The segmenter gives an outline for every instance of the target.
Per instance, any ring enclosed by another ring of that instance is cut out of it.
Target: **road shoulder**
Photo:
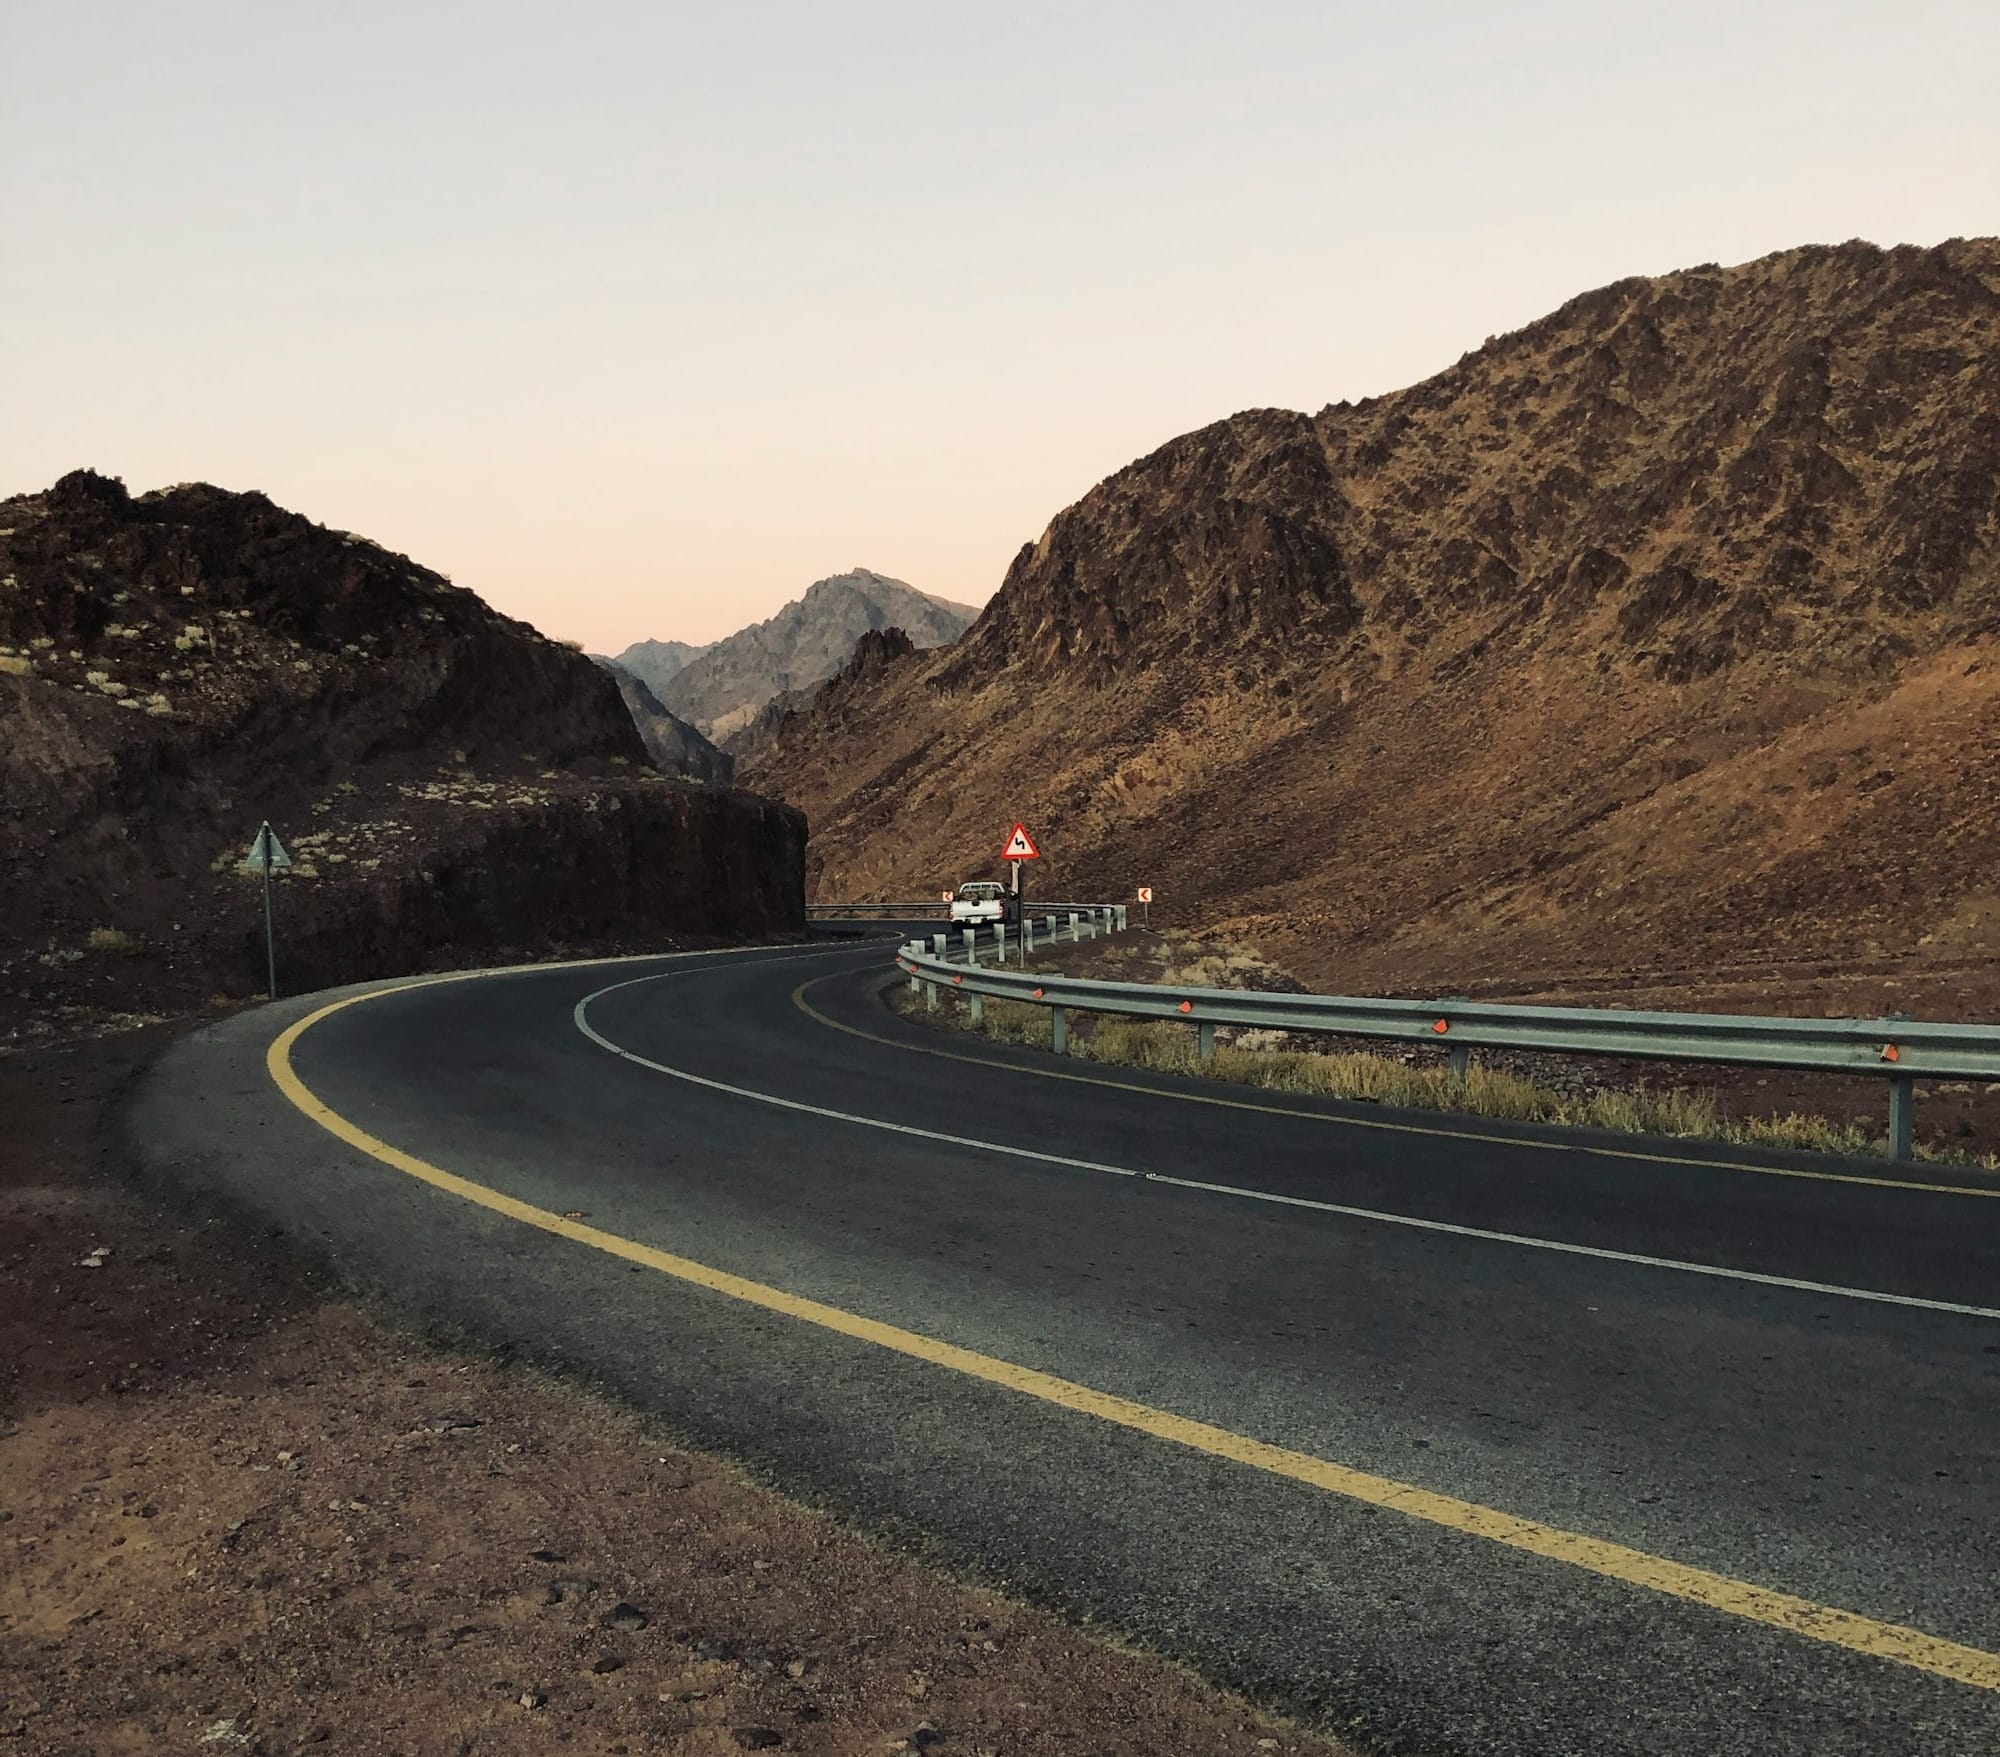
[[[0,1728],[32,1751],[136,1742],[165,1750],[211,1734],[218,1748],[285,1751],[331,1735],[386,1750],[525,1752],[568,1740],[600,1748],[1150,1752],[1330,1749],[1165,1663],[1115,1649],[995,1594],[963,1587],[753,1483],[724,1462],[670,1446],[632,1413],[506,1357],[402,1334],[240,1227],[136,1193],[120,1178],[104,1114],[167,1032],[0,1060],[0,1204],[6,1211],[0,1456],[9,1488],[0,1623],[7,1686]]]

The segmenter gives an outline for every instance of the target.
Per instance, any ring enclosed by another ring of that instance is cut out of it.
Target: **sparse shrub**
[[[98,927],[90,930],[86,937],[86,945],[90,951],[103,954],[132,955],[140,949],[138,940],[124,931],[113,927]]]
[[[34,670],[33,660],[24,656],[8,654],[0,656],[0,674],[19,676],[32,674]]]

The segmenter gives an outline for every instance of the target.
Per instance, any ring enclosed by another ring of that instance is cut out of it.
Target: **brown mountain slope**
[[[1341,988],[1643,994],[1860,1005],[1908,995],[1935,1007],[1995,1004],[1990,929],[2000,918],[2000,710],[1994,689],[2000,597],[2000,240],[1929,248],[1820,247],[1601,288],[1400,394],[1306,415],[1255,410],[1178,439],[1100,484],[1019,555],[989,609],[956,645],[837,680],[770,732],[745,778],[808,809],[816,896],[915,891],[987,866],[1016,815],[1043,835],[1043,891],[1120,895],[1151,881],[1175,917],[1259,936],[1304,974]],[[1860,988],[1821,977],[1842,968],[1874,973]]]
[[[261,819],[270,818],[299,863],[279,884],[282,977],[294,989],[459,961],[544,954],[556,946],[654,944],[664,935],[757,932],[802,926],[803,824],[797,813],[750,795],[701,789],[652,773],[615,682],[587,659],[494,612],[473,594],[363,539],[320,527],[257,496],[194,484],[132,498],[118,482],[77,471],[45,493],[0,502],[0,1035],[103,1010],[166,1009],[261,989],[264,963],[256,884],[237,867]]]

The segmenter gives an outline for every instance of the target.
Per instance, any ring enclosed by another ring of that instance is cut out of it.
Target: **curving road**
[[[978,1574],[1182,1657],[1211,1675],[1383,1751],[1593,1757],[1662,1752],[1980,1757],[2000,1743],[2000,1185],[1927,1172],[1907,1182],[1861,1164],[1496,1128],[1064,1063],[904,1024],[881,1004],[889,953],[881,941],[529,970],[307,997],[242,1015],[169,1048],[127,1104],[125,1138],[146,1171],[220,1199],[413,1309],[590,1376],[804,1496]]]

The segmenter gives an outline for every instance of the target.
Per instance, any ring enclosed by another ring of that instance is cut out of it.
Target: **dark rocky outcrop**
[[[299,862],[280,887],[291,986],[506,956],[801,929],[804,825],[798,814],[745,793],[702,790],[654,773],[615,682],[582,655],[496,613],[470,592],[359,537],[322,528],[257,496],[193,484],[133,498],[117,481],[77,471],[45,493],[0,502],[0,1011],[0,1032],[68,1009],[154,1011],[258,990],[262,975],[255,889],[238,864],[260,820],[271,819]]]

